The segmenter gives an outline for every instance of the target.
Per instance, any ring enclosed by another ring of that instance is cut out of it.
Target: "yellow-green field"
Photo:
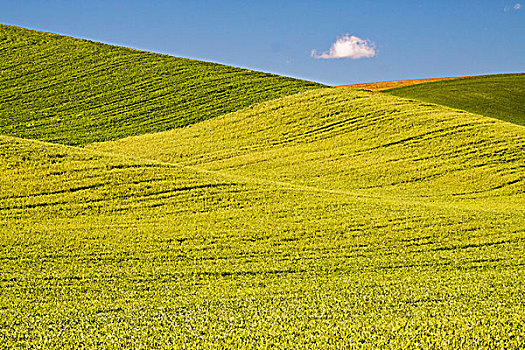
[[[307,91],[254,104],[202,121],[194,104],[190,125],[148,134],[131,120],[124,139],[97,143],[89,134],[96,122],[77,134],[65,131],[57,120],[40,138],[21,122],[16,130],[28,138],[0,135],[0,343],[2,348],[253,348],[364,349],[453,348],[522,349],[525,341],[525,127],[459,110],[371,91],[327,88],[295,82]],[[75,147],[29,139],[51,140],[55,129],[62,143],[85,146]],[[112,139],[119,135],[101,129],[99,135]],[[118,112],[118,104],[104,107]],[[2,110],[15,111],[5,102]],[[20,83],[21,92],[31,87]]]
[[[457,200],[475,198],[516,203],[518,197],[523,200],[525,185],[525,128],[490,118],[372,92],[338,88],[340,89],[323,89],[274,100],[182,129],[128,138],[106,143],[92,144],[88,148],[192,166],[232,174],[373,196],[387,195],[428,200]]]
[[[207,347],[211,348],[272,346],[281,347],[385,347],[478,346],[520,347],[524,339],[523,254],[525,213],[523,205],[484,208],[483,201],[465,208],[452,204],[378,198],[310,187],[232,177],[159,162],[143,161],[31,141],[4,137],[1,144],[2,194],[1,306],[1,342],[9,347]]]

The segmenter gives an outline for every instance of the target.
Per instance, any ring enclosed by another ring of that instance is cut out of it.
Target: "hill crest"
[[[3,72],[0,81],[5,103],[0,105],[0,112],[4,118],[0,122],[0,134],[36,139],[73,145],[82,145],[97,141],[105,141],[129,136],[161,131],[184,126],[268,100],[320,87],[320,84],[213,63],[146,52],[4,25],[0,25],[0,49],[3,53],[0,68]]]

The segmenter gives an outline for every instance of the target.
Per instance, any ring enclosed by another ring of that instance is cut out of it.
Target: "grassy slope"
[[[321,89],[271,101],[184,128],[89,146],[89,150],[0,136],[0,343],[7,347],[185,347],[189,348],[273,346],[407,348],[417,343],[424,347],[482,347],[519,348],[525,341],[523,250],[525,239],[525,128],[496,120],[385,95],[350,89]],[[169,84],[150,91],[169,78],[157,76],[161,66],[168,72],[190,66],[223,72],[202,78],[204,86],[188,86],[191,79],[177,87],[200,95],[175,113],[179,124],[195,122],[201,107],[221,113],[254,103],[257,99],[245,75],[236,92],[246,104],[229,100],[220,108],[212,102],[223,94],[213,89],[214,80],[244,73],[250,77],[263,75],[195,61],[182,60],[1,26],[1,38],[12,37],[17,50],[2,51],[13,60],[2,71],[2,93],[7,90],[1,133],[79,144],[173,127],[164,114],[176,94]],[[56,65],[59,51],[64,74],[53,77],[44,71],[23,74],[37,58]],[[108,76],[96,63],[102,52],[112,57],[116,85],[106,85]],[[292,84],[285,94],[315,87],[275,76],[276,84]],[[70,78],[75,90],[62,89],[64,76],[91,64],[90,70]],[[61,98],[47,95],[49,89]],[[269,77],[254,85],[267,84]],[[88,51],[76,51],[79,44]]]
[[[13,27],[0,25],[0,88],[2,102],[0,106],[0,134],[10,135],[76,145],[165,130],[190,124],[245,107],[256,103],[318,87],[318,84],[205,62],[150,53]]]
[[[435,103],[507,121],[525,126],[525,73],[520,74],[511,74],[470,77],[410,86],[391,90],[386,90],[391,94],[402,97],[412,98],[428,102]]]
[[[179,163],[240,175],[251,176],[334,190],[351,191],[369,195],[388,195],[435,200],[447,199],[481,198],[516,201],[516,195],[523,197],[525,185],[525,128],[494,119],[372,92],[341,88],[316,90],[272,101],[182,129],[123,139],[112,142],[89,145],[95,149]]]
[[[502,205],[488,210],[480,205],[462,209],[449,205],[416,203],[402,199],[369,198],[345,192],[210,173],[167,163],[146,161],[2,136],[0,145],[0,342],[7,347],[174,347],[238,347],[273,346],[295,348],[299,346],[340,348],[361,346],[379,348],[412,347],[416,342],[423,347],[519,347],[525,340],[523,257],[525,210]],[[324,91],[317,98],[337,107],[337,95]],[[252,136],[271,143],[260,128]],[[314,150],[322,133],[308,139]],[[505,123],[511,135],[523,131]],[[301,125],[288,122],[291,134]],[[238,120],[238,131],[246,121]]]

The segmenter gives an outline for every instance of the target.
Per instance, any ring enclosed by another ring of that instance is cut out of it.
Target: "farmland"
[[[486,195],[508,196],[513,202],[523,190],[525,183],[523,171],[525,152],[524,128],[477,115],[458,112],[448,108],[394,97],[385,94],[349,89],[340,88],[317,90],[271,101],[179,130],[127,138],[112,142],[93,144],[87,147],[103,151],[171,162],[217,171],[333,190],[354,191],[369,195],[390,195],[432,198],[459,198]]]
[[[9,72],[2,89],[18,97],[1,104],[0,169],[0,342],[5,348],[388,348],[522,348],[525,344],[525,127],[479,114],[391,94],[347,88],[324,88],[317,84],[205,63],[136,51],[2,26],[3,46],[22,41],[21,51],[9,51],[10,67],[39,68],[14,52],[29,52],[28,40],[41,46],[34,50],[52,63],[87,56],[77,50],[97,50],[97,61],[109,62],[116,57],[132,58],[133,65],[110,71],[123,87],[113,95],[112,79],[104,85],[105,74],[71,79],[78,90],[64,91],[46,84],[32,92],[38,79]],[[184,73],[156,76],[147,70],[174,64],[208,73],[223,86],[233,84],[240,89],[210,96],[208,77],[198,77],[202,85],[187,87]],[[81,85],[98,78],[97,103],[85,98]],[[202,98],[178,106],[176,89],[186,89]],[[155,98],[151,85],[168,87],[178,81],[166,100]],[[78,68],[72,60],[59,77],[73,76]],[[132,82],[149,77],[149,85],[140,89]],[[47,118],[51,110],[65,119]],[[92,121],[74,116],[82,110]],[[519,98],[520,87],[509,90]],[[115,129],[107,126],[113,114]],[[200,114],[211,106],[214,113]],[[24,118],[33,111],[32,123]],[[510,85],[522,83],[512,77]],[[99,69],[93,57],[92,69]],[[50,67],[37,74],[49,74]]]
[[[318,87],[318,84],[200,61],[185,59],[96,43],[52,34],[42,33],[4,25],[0,25],[0,50],[2,54],[0,83],[3,99],[0,109],[2,117],[0,128],[2,134],[75,145],[170,129],[187,125],[274,98]]]
[[[49,347],[81,346],[166,347],[175,345],[193,347],[253,346],[257,344],[291,347],[295,344],[340,346],[406,347],[416,342],[422,345],[518,347],[523,341],[524,312],[520,297],[525,291],[522,274],[525,212],[522,205],[493,207],[469,204],[465,208],[455,203],[423,203],[391,198],[375,198],[316,188],[226,176],[160,162],[150,162],[13,138],[1,139],[2,218],[1,320],[0,337],[3,344]],[[17,187],[9,185],[16,178]]]
[[[525,73],[519,74],[507,74],[471,77],[441,81],[399,88],[385,91],[397,96],[411,98],[456,108],[525,126]]]

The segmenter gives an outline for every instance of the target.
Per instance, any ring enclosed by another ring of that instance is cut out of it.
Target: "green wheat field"
[[[329,87],[310,82],[215,64],[122,48],[0,24],[0,348],[63,349],[71,348],[292,349],[456,349],[460,348],[519,349],[525,347],[525,81],[525,74],[482,76],[415,85],[384,92]]]

